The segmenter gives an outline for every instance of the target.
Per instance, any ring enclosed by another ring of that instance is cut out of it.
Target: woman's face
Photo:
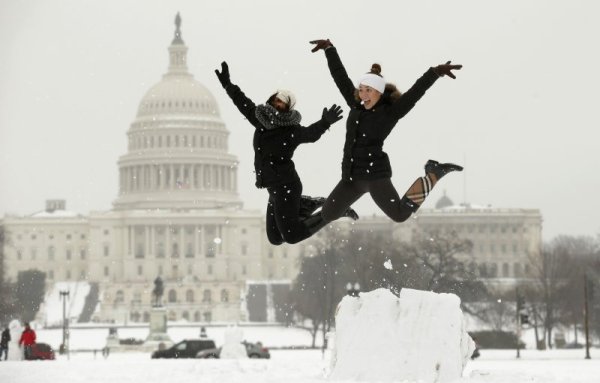
[[[278,111],[282,113],[289,111],[287,110],[289,109],[287,104],[276,97],[274,97],[270,102],[273,107]]]
[[[370,109],[378,102],[382,95],[383,94],[371,87],[366,85],[360,84],[359,87],[359,96],[366,110]]]

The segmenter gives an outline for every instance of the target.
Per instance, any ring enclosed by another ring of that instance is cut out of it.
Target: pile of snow
[[[12,361],[19,361],[24,359],[23,349],[19,345],[19,341],[24,328],[19,321],[15,319],[10,322],[9,325],[10,340],[8,344],[8,351],[6,359]]]
[[[466,331],[459,299],[455,294],[442,294],[402,288],[399,298],[386,289],[378,289],[371,292],[361,293],[358,298],[347,296],[340,303],[336,317],[335,345],[332,352],[330,378],[342,380],[373,381],[396,381],[447,382],[460,378],[468,360],[474,349],[474,343]]]
[[[240,342],[244,341],[242,328],[236,327],[231,327],[226,330],[224,335],[225,341],[222,347],[220,355],[220,359],[244,359],[248,358],[245,346]]]
[[[86,299],[90,291],[91,285],[87,282],[81,280],[76,282],[56,282],[46,295],[38,316],[42,324],[49,327],[56,326],[61,326],[63,322],[63,303],[59,293],[62,291],[68,291],[69,293],[66,304],[66,317],[70,319],[70,323],[76,323],[84,307]]]

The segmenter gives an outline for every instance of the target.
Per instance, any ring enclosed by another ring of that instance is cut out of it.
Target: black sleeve
[[[260,127],[260,124],[257,119],[255,115],[256,106],[254,102],[246,96],[243,92],[238,86],[234,84],[229,84],[225,89],[228,95],[232,100],[234,104],[238,109],[248,120],[252,125],[256,127]]]
[[[304,143],[308,143],[315,142],[322,136],[325,131],[329,129],[330,125],[329,123],[322,119],[306,127],[299,127],[296,131],[298,141],[300,144]]]
[[[348,75],[339,56],[335,47],[330,47],[325,50],[325,54],[330,72],[338,88],[345,100],[347,104],[351,107],[356,104],[355,97],[355,87]]]
[[[400,119],[410,111],[426,92],[435,82],[440,76],[431,68],[420,77],[410,89],[406,92],[397,100],[392,104],[392,109],[396,119]]]

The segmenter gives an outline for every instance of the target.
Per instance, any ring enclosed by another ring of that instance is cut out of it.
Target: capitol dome
[[[219,116],[219,112],[217,104],[214,97],[211,93],[204,85],[197,81],[190,75],[177,74],[175,75],[168,73],[161,81],[149,89],[141,101],[138,108],[137,117],[180,114],[193,114],[202,115]]]
[[[149,89],[139,103],[136,117],[127,133],[128,141],[128,152],[119,158],[119,196],[114,202],[115,209],[195,209],[238,208],[242,206],[237,190],[237,158],[228,152],[228,130],[220,117],[217,102],[209,90],[187,71],[187,47],[181,38],[181,18],[177,14],[175,35],[169,47],[169,68],[160,81]]]

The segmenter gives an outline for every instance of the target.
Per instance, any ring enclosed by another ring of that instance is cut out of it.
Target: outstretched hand
[[[436,73],[441,77],[448,75],[451,79],[456,79],[456,76],[450,71],[455,70],[460,70],[462,67],[462,65],[456,64],[451,64],[451,61],[447,61],[445,64],[441,64],[433,68]]]
[[[218,71],[218,68],[215,72],[220,82],[224,88],[231,84],[229,71],[228,66],[228,65],[224,60],[221,64],[221,72]]]
[[[333,46],[329,39],[324,40],[322,39],[318,40],[316,40],[310,41],[310,44],[316,44],[311,51],[312,53],[316,52],[321,49],[323,49],[323,50],[332,46]]]
[[[340,106],[333,104],[331,108],[328,109],[326,108],[323,109],[322,119],[324,120],[331,125],[332,124],[338,121],[343,118],[342,114],[342,110]]]

